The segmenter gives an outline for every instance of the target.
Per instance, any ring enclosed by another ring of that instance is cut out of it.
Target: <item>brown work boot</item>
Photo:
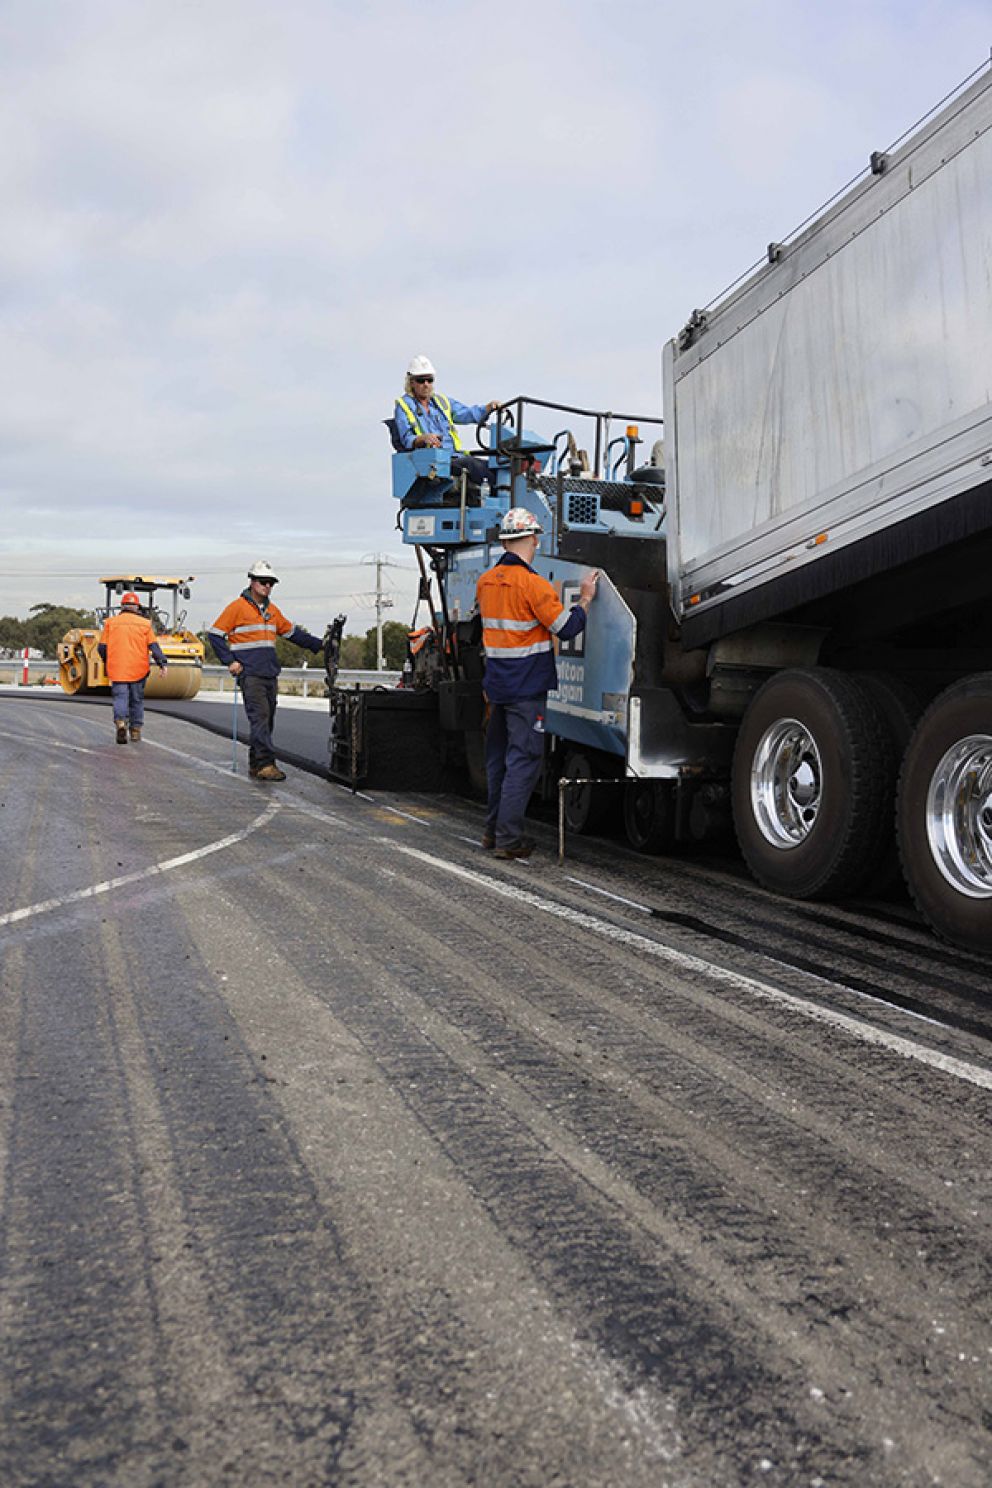
[[[484,850],[493,850],[496,845],[494,834],[484,830],[481,840],[481,845]]]
[[[255,773],[255,778],[266,781],[276,782],[283,781],[287,778],[285,773],[273,762],[258,769]]]
[[[119,721],[115,720],[116,734],[116,740],[117,744],[127,744],[128,740],[128,727],[126,721]]]
[[[130,738],[131,742],[140,742],[142,733],[141,727],[132,725],[130,728]]]
[[[524,838],[503,846],[495,848],[493,856],[497,859],[506,860],[527,859],[533,851],[535,844],[533,840],[528,838]]]

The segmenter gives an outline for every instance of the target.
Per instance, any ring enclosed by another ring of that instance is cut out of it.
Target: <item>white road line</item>
[[[35,746],[40,744],[50,748],[70,750],[90,754],[100,754],[104,751],[100,748],[93,748],[61,741],[42,735],[23,735],[0,729],[0,737],[15,740]]]
[[[878,1006],[887,1008],[907,1018],[949,1031],[951,1026],[943,1020],[902,1005],[876,993],[870,993],[841,981],[823,976],[804,968],[799,968],[793,963],[768,951],[761,951],[762,959],[788,971],[801,970],[802,974],[825,987]],[[588,891],[621,903],[649,916],[655,912],[651,907],[614,893],[582,880],[566,875],[568,881]],[[700,933],[706,934],[705,927]]]
[[[588,891],[635,909],[644,914],[650,916],[654,913],[652,908],[639,902],[612,892],[583,880],[566,875],[566,880]]]
[[[859,1040],[933,1068],[984,1089],[992,1090],[992,1071],[915,1043],[904,1037],[876,1027],[850,1015],[804,999],[762,981],[660,943],[634,931],[610,924],[588,913],[548,900],[529,890],[462,867],[387,838],[377,838],[378,842],[428,865],[479,887],[600,935],[678,967],[790,1009],[817,1022],[840,1029]]]
[[[0,915],[0,927],[10,925],[44,913],[53,911],[74,903],[101,895],[119,887],[149,879],[208,856],[240,842],[264,826],[280,808],[279,803],[273,801],[262,814],[246,827],[219,840],[179,856],[131,873],[119,876],[68,894]]]

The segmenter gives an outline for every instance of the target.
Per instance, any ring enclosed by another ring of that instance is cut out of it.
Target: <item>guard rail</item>
[[[52,685],[58,685],[58,663],[51,659],[35,658],[27,661],[17,658],[0,658],[0,684],[38,686],[50,681]],[[390,688],[398,684],[402,673],[396,670],[354,669],[343,669],[338,672],[337,680],[339,686],[369,688],[380,686]],[[312,689],[314,696],[323,696],[325,677],[322,666],[302,666],[294,668],[284,667],[280,675],[280,688],[288,681],[302,683],[302,696],[307,697]],[[220,691],[233,689],[234,680],[224,666],[210,664],[203,667],[203,682],[200,691]],[[23,683],[25,667],[28,673],[28,683]]]

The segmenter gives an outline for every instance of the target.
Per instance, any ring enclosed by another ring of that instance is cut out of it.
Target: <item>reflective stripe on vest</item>
[[[452,415],[450,402],[445,395],[436,392],[432,397],[446,417],[455,451],[461,453],[463,449]],[[404,410],[417,437],[423,436],[424,431],[414,411],[404,397],[400,397],[396,401]]]

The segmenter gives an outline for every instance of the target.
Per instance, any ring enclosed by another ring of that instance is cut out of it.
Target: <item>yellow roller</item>
[[[109,692],[110,683],[98,648],[103,621],[120,610],[119,596],[131,590],[144,598],[142,613],[152,620],[158,643],[169,664],[164,675],[153,667],[144,694],[150,699],[186,699],[194,697],[199,690],[205,653],[203,643],[185,626],[186,614],[178,610],[179,596],[188,599],[192,577],[154,577],[129,574],[102,578],[106,596],[105,607],[96,611],[98,627],[94,629],[75,628],[66,633],[57,648],[60,684],[67,694]],[[159,589],[172,593],[171,617],[155,605],[154,596]]]

